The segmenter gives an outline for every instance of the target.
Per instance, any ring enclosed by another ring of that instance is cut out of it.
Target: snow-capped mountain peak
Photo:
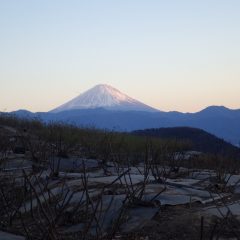
[[[138,101],[121,92],[115,88],[109,85],[103,84],[99,84],[80,95],[68,102],[52,110],[52,112],[58,112],[77,109],[86,109],[103,108],[111,110],[134,111],[157,111],[157,110]]]

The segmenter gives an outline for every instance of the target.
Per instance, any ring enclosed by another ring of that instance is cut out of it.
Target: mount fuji
[[[132,98],[113,87],[109,85],[103,84],[99,84],[89,90],[78,96],[66,103],[54,109],[49,112],[55,113],[72,110],[86,109],[90,109],[103,108],[107,110],[124,111],[135,111],[154,112],[159,111],[139,101]]]

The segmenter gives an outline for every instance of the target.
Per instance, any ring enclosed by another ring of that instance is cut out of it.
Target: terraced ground
[[[0,239],[146,239],[240,239],[240,177],[238,165],[234,168],[223,163],[221,157],[215,168],[197,168],[194,164],[196,160],[196,153],[192,152],[194,156],[189,156],[190,152],[181,152],[170,153],[170,148],[162,155],[152,154],[153,148],[146,148],[141,155],[120,153],[100,156],[108,156],[107,161],[102,158],[96,158],[97,154],[90,150],[92,158],[81,155],[79,152],[87,153],[83,147],[74,145],[74,150],[68,152],[67,156],[59,152],[57,145],[41,140],[35,135],[22,135],[22,142],[16,141],[16,131],[12,128],[3,128],[1,140],[0,188]],[[19,145],[27,141],[30,142],[27,148],[22,149]],[[15,135],[15,148],[11,145]],[[136,156],[142,159],[136,162]],[[107,143],[101,139],[101,144]],[[25,153],[19,154],[19,149]],[[131,156],[128,162],[126,156]],[[157,162],[155,156],[159,157]]]

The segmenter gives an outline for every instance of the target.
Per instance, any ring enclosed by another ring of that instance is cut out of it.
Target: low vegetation
[[[121,133],[90,128],[79,128],[75,126],[61,123],[50,123],[46,124],[38,120],[19,119],[8,115],[0,115],[0,229],[5,232],[9,232],[23,236],[23,239],[162,239],[183,239],[176,235],[176,229],[186,235],[184,239],[213,239],[227,235],[239,237],[239,221],[227,205],[230,200],[238,201],[238,195],[234,193],[240,181],[239,173],[240,165],[236,155],[220,152],[198,151],[193,151],[194,142],[187,138],[179,139],[175,137],[163,138],[153,134],[139,134]],[[213,208],[218,210],[220,206],[228,209],[226,216],[213,216],[216,218],[207,218],[202,207],[209,207],[210,203]],[[169,225],[172,230],[164,229],[165,222]],[[219,227],[222,223],[224,227],[224,233]],[[188,225],[190,221],[194,222],[192,228]],[[152,230],[151,225],[157,227]]]

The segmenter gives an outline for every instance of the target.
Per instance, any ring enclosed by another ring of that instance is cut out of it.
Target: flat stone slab
[[[51,162],[51,166],[55,166],[55,168],[58,164],[59,162],[59,170],[62,171],[74,171],[82,169],[85,165],[86,169],[91,168],[95,168],[99,167],[99,164],[101,164],[101,161],[93,159],[85,159],[77,158],[71,157],[73,158],[55,158],[54,161]]]
[[[225,181],[227,181],[227,186],[232,186],[239,185],[240,183],[240,175],[233,175],[227,174],[225,178]]]
[[[191,174],[191,177],[194,179],[202,180],[206,180],[212,177],[217,176],[215,175],[217,174],[212,171],[207,170],[203,170],[201,171],[196,171]]]
[[[140,183],[144,181],[144,176],[139,174],[140,175],[135,174],[131,174],[130,178],[128,174],[127,173],[125,178],[123,177],[120,179],[118,179],[118,176],[99,177],[94,178],[90,178],[88,182],[90,183],[99,184],[97,183],[106,184],[110,184],[116,180],[115,184],[116,183],[120,184],[121,183],[130,185],[131,184],[135,185],[136,184]],[[148,181],[152,181],[156,179],[152,176],[149,176],[148,179]]]
[[[218,208],[214,206],[210,207],[204,209],[204,211],[207,215],[211,215],[216,216],[221,218],[226,217],[229,213],[235,216],[239,219],[240,219],[240,202],[236,202],[234,203],[229,204],[225,207],[218,207]]]
[[[0,239],[3,240],[25,240],[26,238],[22,236],[15,235],[10,233],[0,231]]]

